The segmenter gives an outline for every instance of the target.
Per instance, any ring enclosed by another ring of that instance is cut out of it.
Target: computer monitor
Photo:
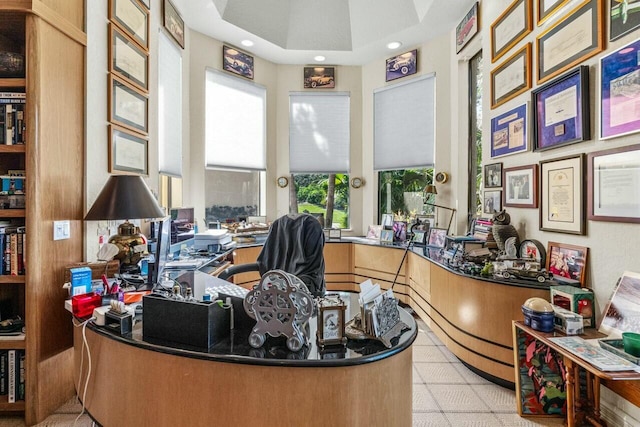
[[[171,230],[171,217],[168,216],[156,222],[157,229],[156,232],[156,250],[153,257],[155,258],[153,266],[149,268],[148,285],[152,287],[157,284],[162,274],[169,257],[171,246],[170,238]]]
[[[170,210],[172,222],[171,235],[171,244],[175,244],[194,237],[194,228],[195,224],[194,213],[194,208],[174,208]]]

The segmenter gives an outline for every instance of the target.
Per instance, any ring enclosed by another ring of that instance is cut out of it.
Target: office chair
[[[261,276],[270,270],[279,269],[294,275],[304,282],[312,296],[323,296],[326,289],[324,275],[325,267],[323,251],[324,245],[324,236],[323,227],[316,218],[308,214],[287,214],[274,221],[270,227],[269,234],[260,253],[257,258],[257,262],[232,266],[224,270],[218,277],[225,280],[236,274],[254,271],[258,271]]]

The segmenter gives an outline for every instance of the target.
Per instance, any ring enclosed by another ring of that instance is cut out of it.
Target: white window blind
[[[158,84],[159,88],[158,111],[159,120],[158,133],[158,150],[159,172],[173,177],[182,177],[182,60],[180,51],[177,46],[161,31],[159,35],[158,58]]]
[[[254,83],[213,70],[207,70],[206,74],[205,129],[206,153],[206,167],[214,169],[241,170],[266,170],[266,89]]]
[[[350,127],[350,94],[343,92],[329,94],[309,93],[290,93],[290,172],[295,173],[349,173]]]
[[[431,74],[424,77],[380,89],[374,91],[374,170],[404,169],[408,168],[433,166],[435,154],[435,75]]]

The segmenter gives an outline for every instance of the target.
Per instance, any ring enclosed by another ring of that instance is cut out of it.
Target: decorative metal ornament
[[[260,280],[246,296],[243,302],[243,306],[247,314],[257,321],[249,337],[249,344],[254,348],[259,348],[265,343],[267,333],[273,337],[283,336],[287,337],[286,345],[289,350],[296,352],[309,343],[309,331],[306,327],[313,311],[314,301],[306,285],[296,276],[281,270],[272,270],[265,273]]]

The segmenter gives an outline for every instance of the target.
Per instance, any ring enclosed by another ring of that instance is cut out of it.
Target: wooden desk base
[[[387,358],[370,363],[345,367],[282,367],[239,364],[197,359],[152,351],[122,343],[97,333],[87,327],[86,333],[91,355],[91,374],[87,388],[85,401],[86,409],[96,421],[105,426],[138,426],[147,425],[172,427],[181,425],[198,426],[314,426],[345,425],[412,426],[412,352],[410,348]],[[76,368],[74,380],[79,397],[83,397],[88,365],[86,350],[81,357],[82,342],[82,327],[74,330],[75,366],[79,368],[81,359],[83,371],[79,379]]]

